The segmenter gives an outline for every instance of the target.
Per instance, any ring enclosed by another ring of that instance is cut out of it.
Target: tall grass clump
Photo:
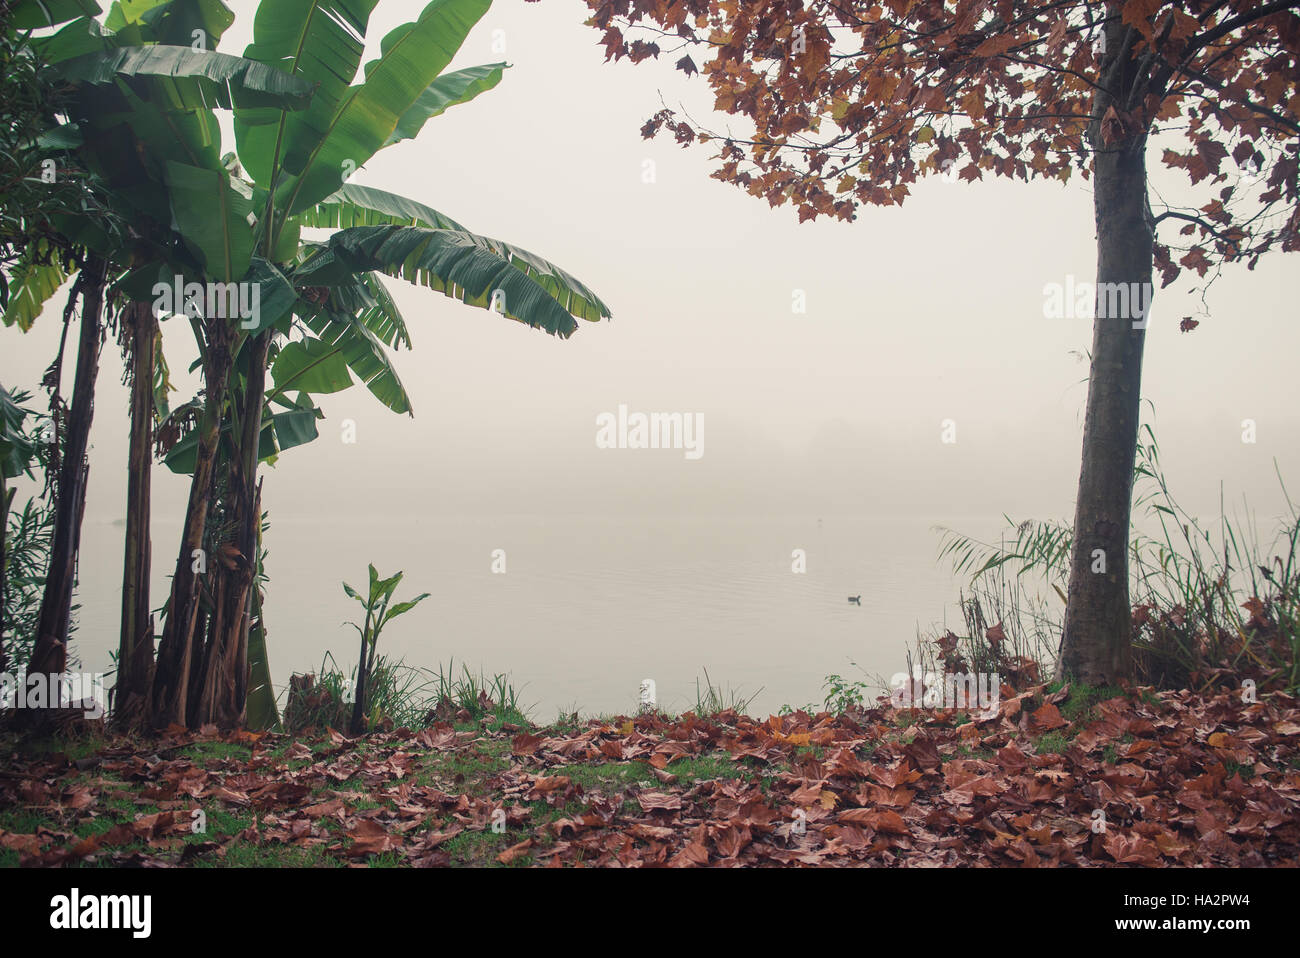
[[[1258,540],[1256,519],[1246,504],[1244,517],[1228,516],[1221,497],[1218,519],[1208,527],[1178,504],[1160,467],[1159,447],[1150,425],[1144,425],[1135,468],[1135,515],[1146,517],[1147,533],[1134,523],[1129,552],[1135,675],[1140,684],[1205,689],[1216,684],[1237,686],[1249,677],[1261,688],[1295,689],[1300,679],[1300,569],[1296,562],[1300,514],[1277,474],[1287,509],[1266,547]],[[1063,622],[1073,530],[1066,522],[1033,520],[1017,523],[1005,516],[1009,528],[996,545],[943,528],[940,557],[950,560],[955,573],[970,576],[959,602],[966,635],[947,633],[917,645],[923,668],[937,660],[948,666],[954,659],[978,671],[1030,674],[1055,668]]]
[[[729,712],[734,712],[739,715],[745,715],[750,705],[765,688],[761,687],[751,695],[745,696],[737,689],[714,684],[706,669],[704,669],[704,684],[701,688],[700,679],[696,678],[695,702],[692,710],[695,715],[701,717],[710,717]]]
[[[459,676],[451,665],[427,670],[379,655],[373,662],[368,679],[368,698],[361,732],[405,727],[418,730],[438,723],[480,723],[484,718],[497,727],[506,724],[526,725],[529,721],[520,703],[519,694],[504,673],[486,677],[481,671],[476,674],[463,665]],[[344,729],[350,725],[355,703],[356,669],[344,674],[330,653],[326,653],[318,672],[292,678],[284,713],[285,729],[291,733],[324,728]]]
[[[487,717],[494,724],[528,724],[529,720],[520,702],[518,691],[511,685],[508,674],[498,673],[488,677],[480,670],[476,676],[463,662],[459,676],[455,672],[453,659],[445,669],[440,665],[435,670],[429,670],[432,708],[428,712],[428,721],[480,721]]]

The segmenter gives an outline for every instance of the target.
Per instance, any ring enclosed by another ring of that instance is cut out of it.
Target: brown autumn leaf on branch
[[[718,144],[716,176],[776,205],[795,204],[801,221],[823,215],[852,220],[862,205],[898,205],[918,178],[946,171],[959,158],[958,177],[973,182],[987,171],[1002,177],[1067,181],[1075,174],[1090,177],[1093,151],[1159,132],[1166,166],[1186,171],[1190,183],[1214,187],[1223,215],[1179,220],[1197,235],[1181,252],[1197,251],[1208,260],[1257,259],[1266,249],[1300,249],[1300,195],[1298,189],[1300,110],[1296,63],[1300,50],[1300,18],[1292,5],[1280,3],[1138,0],[1109,5],[1098,0],[1009,0],[996,5],[996,14],[978,0],[844,3],[816,0],[792,6],[776,0],[587,0],[609,59],[652,60],[660,51],[638,37],[666,34],[664,51],[679,54],[675,68],[704,77],[716,95],[715,109],[745,120],[751,132],[727,133],[666,108],[644,125],[646,137],[668,129],[684,145],[703,133]],[[1140,73],[1124,103],[1103,96],[1119,63],[1105,41],[1112,6],[1133,36],[1124,55]],[[1156,243],[1166,286],[1179,271]],[[1248,167],[1263,171],[1264,190],[1251,190]],[[1233,242],[1220,227],[1236,223],[1242,234]],[[1089,126],[1097,119],[1099,144],[1089,145]]]

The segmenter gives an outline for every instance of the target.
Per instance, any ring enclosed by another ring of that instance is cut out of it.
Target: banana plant
[[[376,0],[264,0],[255,15],[253,43],[236,59],[214,50],[231,18],[220,0],[134,0],[115,4],[104,22],[80,17],[47,39],[44,53],[98,98],[74,131],[147,229],[129,251],[129,263],[113,287],[137,303],[159,281],[247,286],[260,291],[260,310],[250,323],[190,302],[180,309],[193,332],[203,375],[203,396],[181,406],[159,430],[170,468],[191,474],[191,491],[150,692],[149,711],[154,725],[244,722],[250,689],[271,692],[265,650],[249,646],[263,635],[256,557],[261,554],[258,464],[315,437],[320,412],[310,397],[361,382],[385,407],[410,414],[412,405],[387,352],[411,344],[410,331],[379,275],[402,278],[563,338],[582,320],[606,319],[610,312],[594,293],[560,268],[520,248],[470,232],[449,217],[415,200],[345,182],[379,150],[417,136],[427,121],[499,84],[506,64],[446,70],[490,0],[437,0],[382,39],[378,56],[362,67],[365,32]],[[233,109],[237,153],[221,155],[216,108]],[[23,285],[29,307],[54,277],[34,266]],[[335,231],[324,240],[303,240],[305,227]],[[204,50],[182,46],[191,34],[203,38]]]
[[[297,109],[308,103],[313,85],[260,63],[209,51],[196,37],[218,36],[234,19],[225,6],[212,0],[115,4],[102,25],[91,17],[101,10],[90,0],[25,0],[14,9],[10,25],[23,29],[65,24],[50,36],[25,38],[49,83],[72,91],[66,98],[66,113],[36,143],[58,178],[70,170],[89,175],[113,205],[113,214],[131,224],[129,236],[114,235],[103,227],[111,219],[90,208],[51,218],[71,255],[54,255],[33,245],[15,271],[3,323],[28,329],[57,287],[89,261],[95,263],[92,282],[80,276],[73,293],[83,292],[88,307],[106,301],[115,305],[132,387],[131,461],[117,702],[129,706],[148,696],[154,641],[149,616],[149,473],[152,412],[166,405],[156,393],[167,384],[154,314],[138,288],[151,263],[176,262],[176,269],[193,271],[199,264],[188,258],[172,223],[166,184],[150,173],[149,156],[200,157],[211,151],[216,122],[212,107],[232,108],[236,103]],[[89,428],[102,318],[98,308],[83,308],[81,345],[67,440],[74,455],[58,499],[54,550],[43,603],[41,636],[32,658],[43,668],[60,672],[66,651],[66,617],[60,616],[70,599],[85,472],[77,453]],[[142,139],[135,130],[150,126],[156,135]],[[100,189],[84,194],[98,201]]]
[[[213,486],[202,470],[208,460],[226,464],[221,506],[228,560],[244,577],[259,547],[253,534],[258,505],[257,464],[315,437],[319,411],[311,398],[360,383],[392,411],[411,414],[411,403],[387,351],[412,345],[410,331],[380,275],[403,278],[564,338],[576,329],[576,320],[608,318],[609,310],[588,288],[548,261],[505,243],[479,236],[423,203],[345,181],[380,150],[418,135],[427,121],[499,84],[506,66],[498,63],[448,72],[450,61],[489,6],[489,0],[433,0],[416,19],[385,35],[376,58],[362,66],[364,39],[375,0],[277,0],[258,7],[252,41],[242,56],[314,84],[306,110],[234,102],[236,152],[205,173],[208,182],[195,193],[226,195],[234,215],[185,220],[184,184],[175,168],[169,173],[174,220],[207,274],[236,274],[247,258],[247,276],[269,277],[284,306],[268,310],[264,294],[260,320],[239,329],[206,321],[201,325],[206,411],[217,411],[171,452],[169,465],[193,472],[191,507],[204,506]],[[188,526],[178,559],[154,683],[155,723],[233,719],[243,705],[236,666],[214,676],[210,664],[185,661],[199,647],[230,665],[254,657],[241,600],[200,611],[190,556],[205,549],[203,525]],[[190,687],[203,689],[197,711],[183,703]],[[303,239],[306,228],[334,230],[326,240]]]
[[[351,726],[352,734],[359,734],[364,730],[369,688],[372,680],[377,651],[377,642],[384,626],[392,619],[409,611],[431,594],[425,593],[389,607],[394,594],[404,575],[401,571],[388,578],[380,579],[374,565],[370,564],[368,568],[369,582],[364,595],[346,583],[342,583],[345,594],[359,603],[366,612],[362,624],[350,623],[358,632],[360,639],[355,698]]]

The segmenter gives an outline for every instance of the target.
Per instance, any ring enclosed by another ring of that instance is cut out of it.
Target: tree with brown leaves
[[[1091,684],[1128,677],[1131,667],[1127,545],[1139,417],[1141,359],[1155,269],[1165,288],[1185,269],[1212,279],[1226,262],[1254,265],[1265,251],[1300,247],[1297,175],[1300,122],[1300,2],[1245,0],[883,0],[588,0],[609,58],[638,62],[666,54],[688,75],[699,72],[712,87],[717,111],[745,118],[753,134],[720,133],[670,108],[658,112],[641,130],[647,138],[668,131],[682,144],[708,143],[717,147],[715,176],[775,205],[792,204],[803,222],[823,215],[851,221],[861,206],[902,204],[919,178],[944,171],[970,182],[990,175],[1067,182],[1074,173],[1093,182],[1097,244],[1095,324],[1062,658],[1063,671]],[[1149,155],[1186,176],[1187,201],[1152,207],[1146,166]]]

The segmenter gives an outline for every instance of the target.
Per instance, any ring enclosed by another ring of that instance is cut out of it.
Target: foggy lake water
[[[362,587],[372,557],[381,575],[405,571],[397,600],[426,591],[432,595],[412,612],[390,623],[380,639],[380,652],[421,668],[464,662],[475,672],[508,672],[533,720],[550,721],[560,709],[576,708],[584,714],[635,711],[640,681],[653,679],[661,706],[673,712],[689,708],[706,669],[714,684],[754,699],[749,710],[757,715],[823,700],[823,681],[830,672],[861,679],[900,672],[919,629],[955,620],[958,582],[938,556],[937,523],[981,535],[998,526],[997,519],[927,520],[913,517],[671,518],[564,516],[306,518],[271,514],[266,609],[270,659],[276,691],[282,694],[291,673],[318,669],[327,650],[346,671],[355,666],[358,639],[345,623],[361,609],[343,594],[340,580]],[[87,670],[107,669],[118,640],[122,527],[111,522],[87,522],[83,535],[81,614],[75,645]],[[164,598],[178,524],[160,521],[155,526],[154,596]],[[792,572],[796,548],[806,554],[806,573]],[[495,549],[503,555],[505,573],[492,572]],[[861,593],[860,607],[846,600]]]

